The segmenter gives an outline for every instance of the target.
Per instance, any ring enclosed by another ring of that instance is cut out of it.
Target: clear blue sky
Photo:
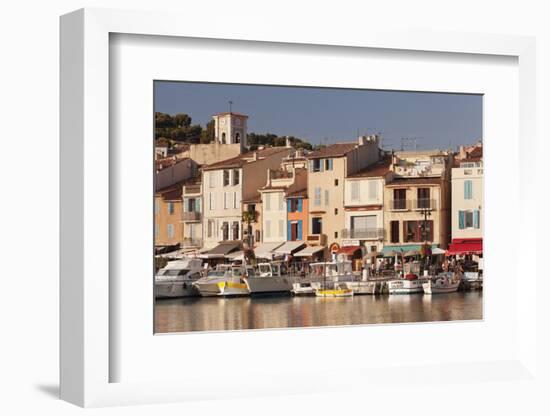
[[[329,143],[354,140],[358,134],[370,134],[381,131],[384,147],[399,149],[402,137],[417,137],[418,149],[457,147],[461,144],[471,144],[482,137],[482,96],[478,95],[341,89],[198,83],[156,81],[155,86],[155,111],[172,114],[185,113],[191,116],[194,124],[200,124],[204,127],[214,113],[228,111],[229,107],[228,100],[233,101],[233,111],[249,115],[248,132],[288,135],[304,138],[313,143]]]

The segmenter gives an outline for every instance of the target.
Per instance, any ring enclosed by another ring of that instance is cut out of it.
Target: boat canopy
[[[313,255],[316,253],[325,249],[325,246],[309,246],[299,251],[294,254],[295,257],[308,257]]]
[[[273,251],[274,254],[281,255],[289,255],[301,248],[305,246],[305,243],[301,241],[287,241],[286,243],[274,250]]]

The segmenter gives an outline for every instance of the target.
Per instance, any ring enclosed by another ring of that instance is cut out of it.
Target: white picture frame
[[[330,369],[324,375],[332,381],[328,385],[316,373],[299,370],[295,373],[266,371],[266,379],[251,380],[247,385],[231,386],[223,381],[209,380],[205,374],[190,374],[182,381],[167,380],[113,381],[111,368],[121,357],[111,348],[112,328],[110,324],[111,312],[117,308],[109,294],[113,291],[109,278],[113,266],[109,259],[110,241],[109,227],[114,225],[110,213],[110,173],[115,169],[109,152],[110,112],[109,38],[111,34],[220,39],[239,41],[278,42],[284,50],[285,44],[330,45],[335,48],[365,48],[432,52],[444,54],[499,55],[517,58],[519,71],[519,140],[530,145],[519,147],[517,193],[520,197],[520,241],[537,241],[535,217],[528,214],[535,184],[528,180],[529,154],[536,147],[535,116],[535,43],[533,38],[501,35],[386,31],[376,28],[366,31],[355,28],[328,35],[324,29],[312,27],[307,31],[290,28],[282,32],[277,24],[266,24],[244,36],[233,32],[228,24],[209,27],[186,19],[179,14],[95,9],[83,9],[61,17],[61,340],[61,398],[81,406],[98,406],[181,401],[212,398],[251,397],[255,395],[299,394],[356,391],[366,388],[382,396],[392,380],[400,379],[397,389],[405,395],[409,383],[416,382],[415,389],[439,383],[460,382],[505,381],[511,383],[538,382],[536,354],[536,281],[540,277],[535,265],[520,251],[516,260],[523,268],[522,282],[533,290],[518,290],[514,326],[516,344],[511,353],[494,361],[457,362],[443,358],[439,364],[428,364],[409,367],[382,367]]]

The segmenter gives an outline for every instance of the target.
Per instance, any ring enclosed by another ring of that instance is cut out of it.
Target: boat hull
[[[292,293],[297,296],[315,295],[315,291],[319,289],[320,289],[320,283],[318,282],[312,282],[310,283],[295,283],[293,284]]]
[[[349,289],[320,289],[315,291],[315,294],[317,297],[326,298],[353,297],[353,291]]]
[[[376,294],[380,294],[382,290],[382,282],[377,282],[360,281],[356,282],[346,282],[345,287],[353,291],[354,295],[365,295],[369,294],[372,295]]]
[[[457,291],[460,284],[460,282],[440,283],[436,282],[428,282],[423,284],[423,289],[424,293],[429,294],[452,293]]]
[[[160,299],[165,298],[192,297],[200,296],[198,290],[193,286],[193,282],[171,281],[163,281],[161,282],[155,282],[155,297]]]
[[[246,279],[248,288],[251,294],[272,293],[290,293],[293,288],[292,282],[288,277],[284,276],[270,276],[268,277],[250,277]]]
[[[418,280],[407,280],[404,279],[400,280],[396,280],[388,282],[388,290],[390,294],[406,294],[423,293],[424,290],[422,285],[422,281]]]

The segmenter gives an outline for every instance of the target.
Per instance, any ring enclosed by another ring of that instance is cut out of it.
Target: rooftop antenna
[[[232,109],[233,101],[230,100],[228,101],[229,105],[229,111],[230,115],[232,113]]]

